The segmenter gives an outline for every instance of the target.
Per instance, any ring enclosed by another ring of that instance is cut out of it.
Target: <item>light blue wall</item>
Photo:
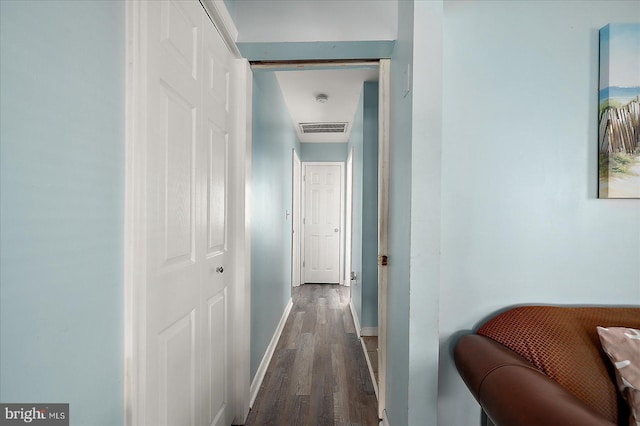
[[[364,91],[361,91],[358,104],[354,118],[352,129],[348,145],[348,150],[352,152],[352,223],[351,272],[355,273],[356,279],[350,281],[351,302],[355,311],[354,313],[361,325],[362,315],[362,202],[363,196],[362,192],[363,186],[363,123]]]
[[[365,82],[363,89],[364,104],[363,111],[362,196],[362,306],[361,326],[366,327],[378,327],[378,275],[377,271],[378,239],[377,233],[378,227],[378,82]]]
[[[347,143],[300,143],[300,157],[301,161],[310,162],[343,162],[347,160],[348,152]],[[352,134],[353,132],[355,129],[352,129]]]
[[[405,1],[399,3],[399,38],[391,66],[391,118],[390,173],[388,328],[387,412],[390,424],[424,425],[447,424],[438,422],[437,402],[438,366],[438,305],[440,286],[440,171],[442,76],[442,1],[421,2]],[[413,77],[407,85],[408,76]]]
[[[300,144],[298,140],[274,72],[256,72],[253,76],[253,152],[251,219],[252,228],[251,303],[251,376],[253,378],[291,295],[291,216],[286,216],[286,212],[292,213],[292,150],[300,151]]]
[[[471,425],[479,423],[479,408],[456,373],[449,355],[450,336],[458,330],[468,329],[497,309],[517,303],[603,304],[640,304],[640,200],[596,200],[597,180],[598,29],[611,22],[639,21],[640,3],[621,1],[559,1],[553,2],[453,1],[445,3],[444,28],[444,78],[442,176],[442,267],[440,317],[441,349],[439,423],[443,425]],[[424,73],[416,70],[416,78]]]
[[[342,41],[320,42],[241,42],[237,44],[243,56],[250,60],[256,61],[265,60],[303,60],[326,59],[343,59],[347,60],[356,59],[389,58],[395,46],[395,41],[385,40],[383,41]]]
[[[0,1],[0,205],[0,401],[5,402],[53,402],[70,403],[71,425],[122,425],[124,421],[123,274],[124,122],[125,27],[123,2],[101,1]]]
[[[393,49],[397,31],[396,0],[374,1],[348,0],[327,1],[323,0],[272,0],[268,1],[256,0],[234,1],[235,21],[239,31],[238,46],[243,55],[250,60],[368,59],[375,58],[389,58]]]
[[[388,280],[390,284],[388,288],[387,384],[386,389],[387,400],[386,409],[390,425],[408,425],[409,344],[409,265],[411,234],[411,159],[412,92],[403,97],[405,84],[407,65],[412,66],[413,58],[413,0],[398,2],[398,38],[391,62],[391,125],[389,207],[388,240]],[[433,424],[426,419],[423,424]]]
[[[378,83],[365,81],[353,124],[349,145],[349,150],[353,149],[353,183],[352,234],[352,252],[351,269],[356,275],[356,279],[351,281],[351,297],[356,315],[362,327],[377,327],[377,165]]]
[[[234,21],[237,21],[237,0],[223,0],[226,8],[229,13],[229,14]]]
[[[442,1],[416,1],[414,13],[413,79],[412,87],[413,99],[412,146],[410,295],[409,370],[409,425],[438,424],[449,425],[440,419],[437,410],[438,384],[438,311],[440,287],[441,179],[442,113],[442,20],[443,6]]]

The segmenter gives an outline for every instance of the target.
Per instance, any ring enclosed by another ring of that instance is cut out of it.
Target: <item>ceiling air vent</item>
[[[348,123],[344,122],[340,123],[327,123],[317,122],[315,123],[300,123],[300,129],[303,134],[322,133],[345,133],[347,128]]]

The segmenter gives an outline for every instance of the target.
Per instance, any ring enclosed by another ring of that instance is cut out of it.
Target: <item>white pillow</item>
[[[629,420],[629,426],[640,426],[640,330],[622,327],[608,327],[610,328],[596,327],[604,350],[615,367],[616,376],[618,387],[625,400],[629,405],[631,413]]]

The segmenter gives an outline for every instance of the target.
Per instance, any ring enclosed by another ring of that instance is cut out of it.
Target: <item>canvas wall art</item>
[[[600,32],[599,119],[599,131],[598,135],[599,147],[599,198],[640,198],[640,23],[628,23],[626,24],[610,24],[602,28]]]

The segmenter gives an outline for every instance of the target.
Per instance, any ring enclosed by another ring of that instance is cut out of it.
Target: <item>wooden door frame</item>
[[[379,365],[378,386],[379,390],[378,399],[378,412],[379,418],[384,419],[386,415],[387,352],[388,344],[387,336],[388,328],[388,267],[386,263],[388,252],[389,189],[389,158],[390,136],[390,112],[391,108],[390,91],[390,72],[391,68],[389,59],[381,59],[379,70],[378,137],[379,141],[378,156],[378,283],[378,361]]]
[[[146,358],[146,274],[147,242],[146,174],[147,168],[146,99],[146,21],[147,17],[144,2],[128,1],[125,5],[126,74],[125,91],[125,194],[124,217],[124,369],[125,421],[126,426],[144,425],[146,408],[144,403]],[[232,370],[230,404],[237,423],[243,424],[249,411],[250,364],[250,215],[250,195],[247,189],[250,185],[251,169],[252,74],[248,63],[240,54],[235,44],[237,30],[222,0],[192,0],[200,2],[235,59],[231,90],[236,104],[233,127],[238,139],[230,151],[229,192],[229,207],[237,212],[230,215],[229,234],[233,248],[230,254],[232,264],[230,319],[233,328],[231,350]]]
[[[301,202],[302,218],[306,218],[306,166],[321,166],[336,165],[340,167],[340,177],[341,181],[340,188],[340,210],[339,261],[339,284],[344,286],[344,231],[345,209],[344,191],[345,175],[345,162],[310,162],[302,161],[302,177],[303,175],[301,194],[302,192]],[[301,231],[302,251],[306,256],[306,236],[304,222]],[[302,281],[306,281],[306,271],[303,266],[303,271],[301,274],[303,278]],[[301,261],[305,261],[304,256]]]

